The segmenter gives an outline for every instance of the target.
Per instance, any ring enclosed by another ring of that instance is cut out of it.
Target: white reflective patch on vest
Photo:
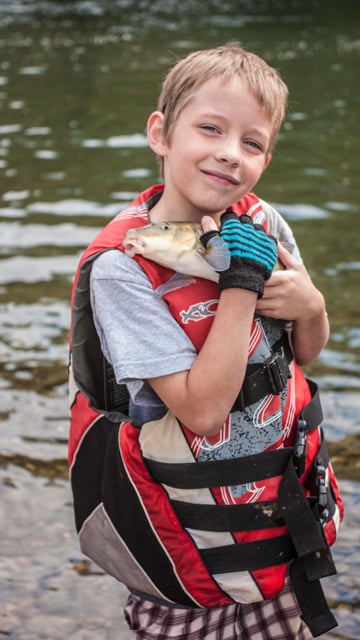
[[[107,573],[126,585],[130,589],[139,590],[159,599],[169,601],[150,579],[131,553],[124,541],[116,531],[111,522],[102,504],[97,507],[84,523],[79,533],[79,541],[82,552],[90,558]]]
[[[71,407],[75,401],[76,396],[79,391],[75,381],[71,365],[70,364],[69,371],[69,377],[68,381],[69,391],[69,406]]]

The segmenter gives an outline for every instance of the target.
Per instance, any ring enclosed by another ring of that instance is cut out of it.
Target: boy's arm
[[[150,379],[149,383],[168,408],[185,424],[194,432],[200,435],[210,436],[216,434],[223,425],[243,383],[247,361],[250,333],[257,297],[256,293],[243,289],[226,289],[221,293],[216,315],[209,333],[190,370]]]
[[[274,272],[270,280],[266,283],[263,297],[257,302],[256,311],[262,314],[274,318],[294,321],[292,339],[295,357],[298,363],[303,366],[308,364],[316,358],[328,341],[329,335],[329,326],[324,297],[314,284],[306,268],[293,257],[280,243],[278,249],[280,261],[287,267],[283,270]]]
[[[220,234],[228,247],[230,255],[230,267],[225,271],[220,273],[219,283],[220,297],[216,315],[208,335],[190,370],[150,379],[149,383],[168,408],[194,432],[200,435],[210,436],[216,434],[223,425],[243,383],[247,362],[251,329],[257,298],[263,294],[264,281],[268,279],[277,260],[277,252],[275,240],[266,236],[264,230],[247,216],[238,217],[229,211],[221,216]],[[202,240],[206,247],[218,235],[218,231],[206,226],[206,216],[202,221],[205,233]]]

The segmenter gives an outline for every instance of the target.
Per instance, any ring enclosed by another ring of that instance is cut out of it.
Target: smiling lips
[[[241,183],[236,179],[232,175],[223,173],[218,171],[212,171],[202,170],[203,174],[210,177],[210,178],[214,178],[222,182],[223,183],[229,183],[232,185],[237,186]]]

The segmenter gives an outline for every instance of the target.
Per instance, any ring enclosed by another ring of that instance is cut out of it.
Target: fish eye
[[[160,225],[161,230],[165,230],[166,231],[171,229],[171,225],[172,224],[165,222],[161,224],[161,227]]]

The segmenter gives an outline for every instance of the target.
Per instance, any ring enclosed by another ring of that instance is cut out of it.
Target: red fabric
[[[125,465],[132,482],[139,494],[152,526],[162,545],[172,560],[181,584],[202,607],[215,607],[228,604],[231,600],[219,588],[204,566],[193,541],[180,524],[173,511],[164,488],[152,480],[143,462],[138,441],[138,431],[128,423],[124,423],[120,431],[119,444]],[[195,345],[196,350],[200,350],[211,326],[217,306],[219,294],[217,284],[196,277],[195,283],[180,290],[172,291],[164,296],[171,312]],[[149,223],[146,208],[136,211],[134,207],[141,207],[149,198],[162,190],[162,185],[157,185],[141,193],[124,215],[120,214],[102,230],[85,252],[80,262],[75,280],[73,296],[82,264],[93,255],[110,248],[122,249],[122,240],[127,229]],[[310,399],[310,392],[303,373],[293,361],[291,367],[292,377],[289,381],[289,385],[283,420],[283,435],[271,448],[290,447],[294,445],[294,428],[298,414]],[[73,464],[76,452],[86,431],[100,415],[89,406],[86,399],[79,393],[73,406],[69,446],[69,465]],[[285,575],[285,565],[252,572],[265,597],[271,597],[281,589]],[[172,270],[163,268],[140,257],[136,257],[155,289],[173,274]],[[250,211],[253,216],[261,210],[261,204],[255,194],[249,194],[231,208],[239,215]],[[257,532],[235,533],[238,541],[253,540],[280,535],[285,531],[283,527],[275,530],[270,529]],[[319,430],[315,429],[308,437],[306,459],[308,470],[317,453],[320,442]],[[261,500],[276,499],[280,478],[273,478],[267,481]],[[279,396],[269,396],[262,408],[264,418],[279,410]],[[249,346],[249,356],[253,353],[262,338],[258,325],[254,321]],[[330,469],[330,478],[338,501],[341,517],[343,509],[334,474]],[[326,526],[326,536],[333,542],[335,538],[335,528],[331,523]],[[183,426],[184,432],[190,444],[193,435]],[[214,490],[213,494],[218,502],[222,502],[220,493]],[[247,502],[248,497],[246,493],[241,501]],[[193,313],[200,314],[194,318]]]
[[[205,567],[191,538],[181,525],[172,509],[165,489],[151,478],[144,464],[138,441],[139,431],[129,423],[122,423],[119,435],[119,445],[128,474],[139,495],[152,524],[163,546],[172,560],[179,579],[185,590],[203,607],[215,607],[228,604],[233,601],[221,591]]]
[[[68,463],[70,468],[74,461],[74,457],[82,439],[88,429],[100,416],[98,412],[91,408],[86,398],[81,393],[77,393],[75,401],[71,409],[71,425],[68,446]]]

